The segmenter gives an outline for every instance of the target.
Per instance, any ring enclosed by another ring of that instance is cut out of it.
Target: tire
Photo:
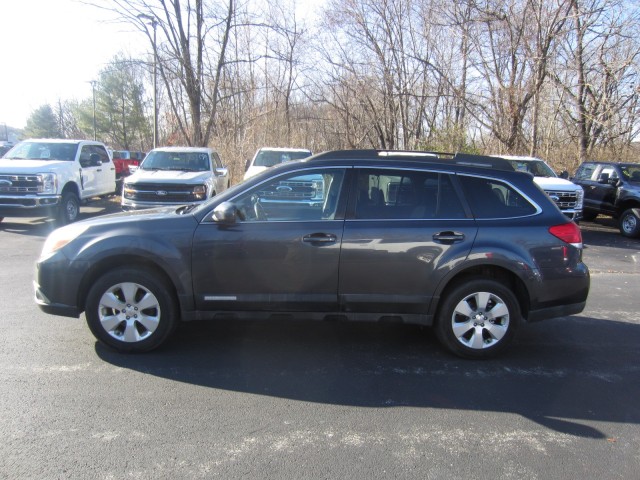
[[[521,314],[518,301],[510,288],[494,280],[477,278],[459,284],[446,294],[438,311],[436,322],[436,333],[441,343],[454,354],[465,358],[482,359],[493,357],[507,348],[513,339],[520,321]]]
[[[640,208],[630,208],[623,212],[619,219],[619,228],[622,235],[631,238],[636,238],[640,237]]]
[[[179,316],[175,296],[170,286],[157,275],[145,270],[137,270],[129,268],[120,268],[105,274],[96,281],[88,293],[85,308],[85,314],[88,326],[95,337],[101,342],[122,353],[137,353],[150,351],[162,345],[170,336],[177,326]]]
[[[80,203],[77,195],[74,192],[68,191],[63,193],[56,220],[59,226],[66,225],[75,222],[78,218],[80,211]]]

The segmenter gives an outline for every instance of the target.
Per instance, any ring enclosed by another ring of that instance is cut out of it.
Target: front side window
[[[475,177],[463,175],[459,175],[460,180],[466,197],[475,217],[480,219],[503,218],[514,218],[528,216],[537,213],[537,207],[532,204],[520,193],[511,186],[499,180],[479,177]]]
[[[362,169],[357,172],[357,187],[354,218],[362,219],[461,219],[466,217],[464,209],[456,191],[453,186],[450,175],[445,173],[407,170]]]
[[[244,222],[265,221],[299,221],[332,220],[336,218],[339,197],[342,190],[345,173],[344,169],[334,168],[332,169],[313,169],[303,174],[299,172],[283,175],[265,182],[238,196],[233,202],[238,209],[240,220]]]
[[[608,167],[604,167],[600,173],[600,176],[604,175],[608,175],[609,179],[613,179],[617,180],[619,179],[618,174],[615,168],[614,167],[606,166]]]

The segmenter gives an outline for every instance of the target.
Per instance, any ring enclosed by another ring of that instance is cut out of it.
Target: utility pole
[[[91,81],[89,82],[92,86],[93,100],[93,125],[94,141],[97,140],[96,118],[96,100],[95,87],[97,83],[96,79]]]
[[[140,14],[136,16],[142,20],[146,20],[145,25],[148,24],[152,26],[153,30],[152,44],[154,57],[153,58],[153,148],[157,148],[158,134],[158,121],[157,98],[157,67],[158,59],[157,55],[156,32],[156,28],[158,23],[155,17],[145,14]]]

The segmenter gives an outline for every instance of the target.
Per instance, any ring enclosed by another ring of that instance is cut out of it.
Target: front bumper
[[[0,197],[0,216],[13,217],[28,217],[37,216],[40,214],[45,215],[57,209],[60,203],[60,195],[41,196],[31,195],[18,196],[8,195],[4,195]]]
[[[128,200],[123,199],[121,205],[123,211],[132,211],[148,209],[156,208],[171,207],[175,207],[195,205],[198,205],[204,202],[185,202],[165,203],[143,202],[136,202]]]
[[[50,314],[78,318],[83,309],[78,305],[78,292],[80,288],[80,279],[84,270],[75,271],[68,259],[60,250],[49,257],[36,260],[33,285],[34,291],[34,299],[39,308],[43,311]]]

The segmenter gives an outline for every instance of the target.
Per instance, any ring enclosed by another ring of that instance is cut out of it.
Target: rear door
[[[426,314],[435,289],[449,268],[467,257],[477,232],[476,224],[461,202],[451,174],[419,170],[384,168],[370,169],[360,168],[355,170],[355,180],[349,204],[342,243],[339,290],[341,308],[346,311]]]
[[[339,258],[344,225],[344,201],[339,205],[345,174],[345,168],[308,168],[296,173],[283,174],[241,193],[231,200],[239,212],[238,221],[232,225],[221,225],[206,218],[195,231],[193,253],[193,282],[197,308],[201,310],[290,311],[326,312],[337,310]],[[318,204],[301,198],[264,202],[272,199],[271,194],[283,184],[287,184],[304,175],[313,175],[323,180],[317,185],[324,200]]]

